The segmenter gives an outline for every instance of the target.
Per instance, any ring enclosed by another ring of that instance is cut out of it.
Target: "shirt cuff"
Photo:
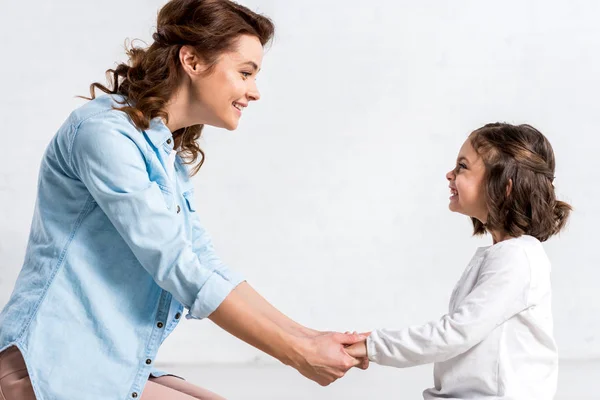
[[[245,280],[240,274],[228,270],[225,275],[215,270],[205,283],[198,294],[195,301],[191,306],[189,312],[186,316],[186,319],[203,319],[212,314],[231,292],[235,288]]]
[[[241,283],[246,280],[243,276],[242,274],[238,273],[231,269],[227,268],[219,270],[215,271],[221,275],[224,279],[230,282],[236,287]]]
[[[366,341],[367,351],[367,356],[370,362],[371,361],[377,363],[378,361],[377,357],[378,355],[376,349],[375,341],[373,339],[373,335],[377,335],[376,331],[374,331],[368,336]]]
[[[164,371],[153,368],[150,372],[150,376],[154,377],[155,378],[159,378],[165,376],[172,376],[178,378],[182,380],[186,380],[184,378],[177,375],[172,374]]]

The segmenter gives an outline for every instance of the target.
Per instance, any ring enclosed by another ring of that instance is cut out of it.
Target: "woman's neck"
[[[170,131],[173,132],[185,127],[187,121],[185,121],[186,110],[188,106],[186,100],[186,95],[179,89],[169,100],[166,105],[165,110],[169,116],[168,121],[166,124]]]
[[[175,132],[187,127],[200,124],[204,124],[201,112],[199,111],[200,105],[195,103],[192,96],[190,83],[184,80],[183,80],[168,100],[165,109],[168,115],[168,121],[166,125],[171,132]]]

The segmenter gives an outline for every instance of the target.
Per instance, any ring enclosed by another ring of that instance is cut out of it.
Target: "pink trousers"
[[[29,376],[26,367],[25,363],[19,351],[16,347],[11,347],[0,353],[0,400],[36,400]],[[196,386],[176,377],[170,376],[165,376],[158,378],[150,377],[141,396],[141,400],[225,400],[224,398],[205,389]]]

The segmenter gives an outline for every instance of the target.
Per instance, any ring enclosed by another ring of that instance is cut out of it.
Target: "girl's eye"
[[[467,168],[465,164],[463,163],[459,163],[456,168],[456,171],[460,171],[461,169],[465,169]]]

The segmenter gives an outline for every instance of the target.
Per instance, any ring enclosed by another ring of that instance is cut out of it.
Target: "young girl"
[[[556,388],[558,364],[557,351],[552,331],[550,263],[541,244],[563,228],[571,209],[569,205],[556,199],[553,185],[555,162],[551,145],[539,131],[528,125],[513,126],[508,124],[495,123],[486,125],[472,133],[460,149],[455,168],[447,174],[451,193],[449,209],[471,217],[475,234],[491,233],[493,245],[478,249],[452,293],[448,313],[436,321],[403,329],[382,329],[373,331],[367,339],[348,348],[347,352],[355,357],[368,356],[369,360],[382,365],[407,367],[434,362],[434,387],[423,392],[424,399],[486,399],[540,400],[553,398]]]

